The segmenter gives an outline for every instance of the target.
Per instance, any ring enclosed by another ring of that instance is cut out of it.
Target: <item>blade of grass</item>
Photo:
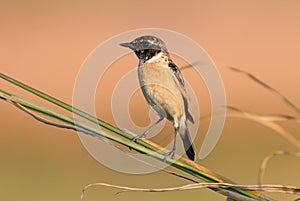
[[[252,191],[261,191],[270,192],[285,193],[297,195],[300,195],[300,187],[295,186],[281,185],[272,184],[252,185],[242,185],[223,183],[203,183],[189,184],[182,186],[166,188],[142,188],[130,187],[126,186],[114,185],[107,183],[95,183],[94,185],[90,186],[86,186],[85,190],[90,187],[96,186],[100,186],[114,188],[122,190],[116,193],[118,194],[126,192],[167,192],[180,191],[187,190],[204,188],[211,187],[222,187],[226,188],[229,187],[233,187],[242,189],[246,189]]]
[[[294,136],[280,125],[276,123],[276,121],[293,120],[299,121],[295,118],[294,117],[282,115],[278,116],[262,116],[257,114],[246,112],[238,108],[231,106],[227,106],[227,110],[228,109],[235,112],[235,114],[230,113],[226,116],[232,116],[236,117],[243,118],[253,121],[270,128],[290,143],[299,149],[300,149],[300,141]]]
[[[130,140],[133,140],[134,137],[119,129],[101,120],[94,117],[67,104],[59,100],[44,93],[29,86],[10,77],[1,73],[0,74],[0,78],[1,78],[23,89],[44,99],[56,105],[76,114],[84,118],[105,128]],[[160,151],[161,149],[162,148],[156,145],[151,142],[147,143],[146,144],[147,140],[143,139],[144,140],[137,140],[137,143],[142,145],[154,151]],[[213,181],[228,181],[228,179],[224,178],[223,178],[219,175],[212,173],[214,172],[209,172],[209,174],[214,175]],[[207,169],[203,167],[197,166],[197,168],[201,171],[206,171]],[[191,165],[190,161],[188,160],[184,160],[190,165]],[[218,179],[221,178],[223,179]]]
[[[13,84],[14,85],[19,87],[29,92],[38,96],[39,97],[52,103],[67,110],[68,111],[78,115],[86,119],[103,127],[124,137],[128,139],[133,139],[133,136],[130,135],[113,126],[108,123],[94,117],[93,116],[82,111],[72,107],[72,106],[59,100],[40,91],[31,87],[12,78],[2,73],[0,73],[0,78],[1,78]],[[148,146],[145,143],[144,146]],[[147,147],[150,148],[152,147]]]
[[[260,85],[276,94],[285,102],[295,111],[299,114],[300,114],[300,108],[285,96],[280,92],[268,84],[259,79],[255,76],[250,73],[240,69],[230,66],[228,66],[229,69],[238,73],[240,73],[244,74],[254,81]]]
[[[141,140],[138,140],[139,144],[132,142],[133,136],[129,135],[117,128],[107,123],[95,118],[88,114],[75,108],[73,108],[69,105],[55,98],[51,97],[44,93],[7,76],[1,73],[0,78],[1,78],[34,94],[67,110],[74,113],[111,131],[123,137],[125,137],[130,140],[126,140],[102,131],[99,133],[99,129],[83,124],[82,125],[80,121],[76,120],[76,125],[96,133],[100,136],[103,136],[114,141],[129,147],[141,153],[147,154],[153,157],[165,162],[198,178],[204,181],[213,183],[218,182],[224,182],[233,183],[232,181],[205,168],[193,162],[189,161],[185,159],[176,160],[168,158],[166,159],[164,154],[161,152],[154,152],[158,149]],[[52,111],[46,108],[42,108],[34,104],[30,104],[29,102],[22,99],[10,93],[6,93],[3,89],[1,92],[7,95],[0,98],[14,102],[32,110],[57,119],[70,124],[74,125],[74,119],[58,113]],[[233,188],[229,190],[251,198],[259,200],[270,200],[256,193],[249,192]],[[212,189],[217,191],[224,192],[224,189]],[[134,146],[139,145],[141,146]]]
[[[264,177],[266,167],[269,161],[276,156],[285,155],[285,156],[289,156],[300,157],[300,152],[296,152],[280,150],[275,152],[274,152],[265,157],[262,162],[260,168],[258,176],[258,184],[261,185],[262,183],[263,175]]]
[[[182,163],[181,161],[169,158],[165,158],[165,155],[161,153],[155,152],[133,142],[133,141],[129,140],[107,133],[73,118],[54,111],[49,109],[30,102],[10,93],[0,89],[0,98],[10,102],[14,104],[20,105],[28,109],[39,113],[56,119],[68,124],[79,127],[80,129],[84,129],[88,131],[93,136],[100,137],[104,137],[131,148],[131,149],[135,150],[140,153],[146,154],[159,160],[167,163],[204,181],[212,183],[221,182],[217,180],[212,180],[210,176],[202,173],[187,164]],[[229,190],[247,197],[254,198],[258,200],[266,200],[268,199],[263,199],[259,197],[254,196],[247,192],[242,190],[231,188],[233,189],[227,189]],[[212,188],[214,190],[223,194],[227,195],[226,189],[222,189]],[[76,124],[74,123],[76,120]]]

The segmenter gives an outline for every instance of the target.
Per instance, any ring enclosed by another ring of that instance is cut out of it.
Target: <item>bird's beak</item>
[[[126,47],[132,49],[133,47],[132,43],[121,43],[120,46]]]

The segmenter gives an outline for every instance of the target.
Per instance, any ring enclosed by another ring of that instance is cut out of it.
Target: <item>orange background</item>
[[[252,73],[282,92],[300,106],[299,83],[300,22],[299,1],[189,1],[130,1],[115,3],[111,1],[49,1],[31,1],[12,1],[0,2],[0,68],[1,72],[41,90],[66,102],[71,103],[73,86],[81,64],[87,56],[97,45],[115,35],[132,29],[153,27],[170,29],[188,36],[205,48],[216,63],[224,80],[228,104],[250,111],[265,114],[296,114],[276,96],[240,74],[234,73],[226,69],[226,65],[234,66]],[[1,163],[0,170],[0,192],[2,200],[79,200],[81,189],[86,184],[94,182],[103,182],[140,187],[169,187],[188,183],[161,172],[145,175],[128,175],[119,173],[104,167],[89,155],[74,132],[59,129],[43,125],[5,102],[0,101],[0,123],[1,127],[0,150]],[[275,150],[296,150],[271,130],[252,122],[235,118],[228,118],[222,137],[214,151],[204,160],[198,162],[215,171],[241,183],[252,184],[256,182],[259,165],[264,157]],[[127,193],[115,196],[116,191],[106,188],[97,188],[87,191],[86,200],[169,200],[224,200],[224,197],[209,190],[198,190],[170,193]],[[264,182],[299,185],[299,160],[291,157],[277,157],[269,164]],[[134,117],[140,125],[146,126],[149,120],[144,116],[146,105],[142,96],[136,96],[134,101],[142,103],[133,106],[135,111],[143,110],[143,114]],[[98,115],[106,121],[113,123],[108,96],[97,108]],[[43,102],[0,80],[0,87],[39,103]],[[209,101],[206,94],[202,97],[201,114],[209,113]],[[299,133],[299,126],[291,122],[281,124],[294,133]],[[125,67],[109,74],[115,80],[130,69]],[[109,87],[98,93],[97,98],[111,91]],[[291,200],[290,196],[272,195],[282,200]],[[127,65],[132,67],[137,61],[131,53],[132,58]],[[188,70],[183,73],[187,80],[192,75],[192,71]],[[199,142],[204,137],[205,129],[198,133]],[[206,129],[208,122],[203,121],[202,126]],[[197,151],[199,151],[201,143],[196,144]],[[110,87],[108,78],[105,83]]]

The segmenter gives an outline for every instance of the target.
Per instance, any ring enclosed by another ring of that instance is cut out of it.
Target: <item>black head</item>
[[[140,60],[146,61],[150,59],[154,56],[161,52],[168,53],[165,43],[159,38],[154,36],[142,36],[135,39],[131,42],[127,43],[122,43],[120,44],[121,46],[129,48],[133,51],[134,51],[137,56]]]

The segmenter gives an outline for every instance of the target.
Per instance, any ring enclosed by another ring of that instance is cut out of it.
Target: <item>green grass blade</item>
[[[120,135],[128,139],[132,140],[133,136],[126,133],[126,132],[122,131],[119,129],[108,123],[94,117],[93,116],[73,107],[72,106],[42,92],[29,86],[10,77],[1,73],[0,74],[0,78],[1,78],[25,90],[37,96],[54,104],[67,110],[68,111],[80,116],[92,122],[97,124],[102,127]],[[138,143],[152,150],[157,151],[158,151],[156,148],[144,142],[138,140]]]
[[[15,104],[19,104],[26,108],[53,118],[54,118],[70,125],[73,125],[89,131],[95,134],[95,136],[102,137],[112,140],[118,143],[126,146],[143,154],[146,154],[161,161],[163,161],[173,166],[174,167],[192,175],[204,181],[213,183],[218,182],[226,182],[231,183],[231,181],[223,177],[215,176],[218,174],[210,174],[206,172],[200,170],[200,165],[190,162],[186,163],[183,159],[176,160],[166,157],[164,153],[156,148],[140,140],[136,143],[132,141],[133,137],[132,136],[109,124],[73,107],[61,101],[31,87],[20,82],[1,73],[0,78],[1,78],[34,94],[52,103],[78,115],[111,131],[117,135],[105,132],[100,130],[95,127],[91,126],[73,118],[54,111],[49,109],[30,102],[19,97],[13,94],[0,89],[0,98],[6,100]],[[254,193],[234,188],[226,188],[226,190],[221,188],[215,188],[213,189],[219,192],[230,191],[235,192],[241,195],[258,200],[269,200],[262,196]]]

